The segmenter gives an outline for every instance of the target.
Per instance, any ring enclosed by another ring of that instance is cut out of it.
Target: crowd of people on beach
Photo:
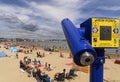
[[[41,64],[40,60],[37,61],[37,59],[35,59],[32,61],[29,57],[25,56],[23,60],[20,60],[20,69],[23,69],[21,70],[25,72],[26,71],[27,72],[29,77],[34,77],[35,78],[37,82],[43,82],[41,81],[46,82],[50,82],[50,77],[48,76],[49,75],[44,72],[42,72],[40,67],[43,66],[45,66],[44,67],[43,69],[47,71],[50,71],[54,69],[52,67],[50,63],[49,65],[46,61],[44,64],[44,65]],[[63,71],[55,74],[54,76],[54,80],[52,78],[52,81],[56,80],[61,80],[59,81],[66,79],[64,78],[68,79],[72,78],[74,75],[74,73],[71,73],[71,70],[68,74],[66,71],[66,69],[63,69]],[[45,53],[43,51],[43,55],[41,55],[41,52],[36,52],[36,58],[40,58],[38,57],[42,58],[40,57],[45,57]],[[64,55],[61,51],[60,53],[60,57],[64,57]],[[72,58],[72,54],[70,52],[69,57],[70,58]]]
[[[68,80],[72,79],[78,75],[76,74],[75,73],[76,69],[72,68],[71,68],[67,74],[66,69],[62,69],[64,70],[61,72],[56,73],[54,76],[54,80],[61,81],[59,82],[64,82],[66,78]]]
[[[47,61],[45,64],[41,64],[40,60],[37,61],[35,58],[33,61],[28,57],[25,56],[23,60],[20,60],[20,70],[23,72],[27,72],[29,77],[34,77],[35,78],[37,82],[42,82],[40,81],[46,82],[50,82],[50,77],[49,77],[47,73],[46,75],[46,73],[41,71],[41,67],[44,66],[43,70],[44,69],[47,71],[51,71],[52,70],[51,65],[52,64],[47,64]]]
[[[63,71],[55,74],[53,79],[51,80],[50,76],[44,72],[47,71],[48,71],[48,72],[53,70],[53,69],[52,65],[46,62],[44,62],[44,63],[39,60],[41,59],[37,60],[39,58],[45,57],[45,52],[42,52],[42,55],[41,52],[36,49],[38,48],[32,47],[19,46],[19,50],[20,51],[15,53],[16,58],[19,59],[19,53],[20,52],[25,54],[31,54],[36,51],[36,58],[32,59],[30,57],[26,56],[21,60],[21,58],[19,62],[20,67],[20,71],[22,72],[26,72],[28,73],[28,77],[34,77],[36,80],[36,82],[53,82],[55,80],[61,80],[66,78],[67,79],[68,77],[72,77],[70,75],[70,73],[67,73],[65,68],[64,70],[63,68]],[[52,54],[53,51],[54,53],[54,50],[50,48],[45,48],[44,51],[48,51],[50,55],[51,54]],[[64,56],[64,54],[60,51],[59,50],[60,57],[63,58]],[[9,49],[9,45],[5,44],[4,48],[7,49]],[[72,58],[72,54],[70,52],[69,58]],[[44,69],[45,71],[41,71]]]

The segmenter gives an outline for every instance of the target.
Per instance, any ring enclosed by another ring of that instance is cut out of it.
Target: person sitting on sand
[[[37,65],[38,62],[37,61],[35,57],[33,62],[35,66],[36,65]]]
[[[41,82],[42,79],[41,74],[42,71],[39,69],[37,69],[35,77],[37,81],[37,82]]]
[[[66,69],[62,69],[64,70],[60,73],[65,75],[63,76],[65,77],[67,73],[66,74]]]
[[[61,51],[60,53],[60,57],[64,57]]]
[[[51,71],[52,70],[51,65],[52,64],[48,64],[47,71]]]
[[[19,63],[20,63],[20,69],[25,70],[26,70],[26,66],[25,65],[22,61],[21,59]]]
[[[31,54],[33,51],[31,47],[30,52]]]
[[[27,50],[27,55],[29,52],[29,50]]]
[[[37,64],[40,65],[41,65],[40,59]]]
[[[46,61],[44,69],[48,70],[47,69],[47,63]]]
[[[31,63],[31,59],[28,57],[26,57],[25,62],[27,66],[29,63]]]
[[[33,68],[29,68],[28,70],[27,68],[28,76],[29,77],[33,77]]]
[[[48,76],[45,72],[41,72],[41,76],[43,77],[47,77]]]
[[[38,52],[38,53],[40,56],[41,58],[41,52]]]
[[[37,71],[37,67],[36,65],[34,69],[33,67],[33,71],[32,71],[34,79],[36,76]]]
[[[26,55],[24,58],[24,63],[27,64],[28,58]]]
[[[45,54],[44,51],[42,57],[45,57]]]
[[[72,58],[72,53],[70,53],[69,56],[69,58]]]
[[[38,57],[42,57],[40,53],[41,52],[36,52],[37,56]]]
[[[44,72],[40,72],[38,69],[38,72],[36,74],[36,78],[37,82],[50,82],[50,77]]]
[[[55,79],[59,78],[60,75],[63,75],[61,76],[66,77],[67,72],[66,74],[66,69],[62,69],[64,70],[61,72],[55,73],[54,78]]]
[[[29,57],[27,61],[28,64],[31,63],[31,59]]]

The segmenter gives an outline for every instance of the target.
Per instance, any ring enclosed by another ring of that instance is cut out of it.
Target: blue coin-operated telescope
[[[93,63],[96,57],[96,52],[91,46],[89,42],[85,37],[85,29],[83,28],[76,28],[73,24],[69,19],[64,19],[62,22],[63,30],[65,34],[66,38],[68,42],[68,44],[70,48],[73,55],[73,59],[76,64],[82,66],[84,66],[89,65]]]
[[[69,19],[66,19],[62,20],[62,25],[65,36],[71,51],[73,56],[74,63],[80,66],[85,66],[90,65],[90,82],[103,82],[103,64],[105,63],[104,48],[118,48],[119,46],[119,30],[118,26],[119,24],[119,20],[115,18],[90,18],[84,22],[80,24],[80,28],[76,28],[73,24]]]

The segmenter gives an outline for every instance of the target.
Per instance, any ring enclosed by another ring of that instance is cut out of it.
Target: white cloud
[[[77,0],[52,0],[52,4],[46,3],[48,4],[42,4],[35,2],[25,2],[32,7],[32,8],[36,10],[35,12],[37,16],[41,16],[45,18],[48,18],[54,21],[60,21],[64,18],[69,18],[75,21],[77,19],[80,17],[82,17],[82,14],[80,14],[80,8],[84,7],[84,6],[90,2],[91,1]]]
[[[90,17],[91,16],[103,16],[102,12],[100,13],[96,13],[98,12],[97,9],[105,10],[118,11],[120,10],[120,7],[118,6],[114,6],[110,5],[104,6],[100,4],[99,5],[99,0],[92,0],[94,1],[86,0],[49,0],[51,1],[47,0],[21,0],[22,2],[26,4],[26,6],[21,6],[9,4],[9,5],[4,3],[0,3],[0,18],[1,22],[0,25],[6,28],[8,27],[6,26],[11,26],[12,30],[8,29],[7,30],[9,31],[7,32],[16,31],[12,34],[16,34],[17,37],[26,37],[31,38],[50,37],[55,38],[59,36],[60,37],[64,37],[63,34],[61,24],[62,19],[67,18],[71,19],[73,22],[73,23],[78,25],[79,27],[79,22],[78,20],[82,19],[86,19]],[[28,25],[32,25],[31,29],[30,29],[27,27],[24,26],[30,26]],[[85,9],[83,8],[88,8],[88,11],[87,9],[83,10]],[[4,22],[2,21],[4,18]],[[5,30],[3,29],[2,29],[3,31]],[[16,37],[14,35],[12,36]],[[17,29],[20,28],[22,29]],[[102,3],[101,1],[100,3]],[[97,2],[97,6],[96,4]],[[8,20],[5,20],[6,19]],[[37,29],[39,30],[36,30]]]
[[[15,5],[10,5],[4,4],[0,5],[0,11],[2,11],[5,16],[3,17],[6,17],[6,13],[8,13],[8,17],[12,17],[8,19],[10,20],[10,22],[16,20],[14,21],[18,21],[14,24],[10,25],[10,23],[7,25],[13,28],[14,26],[14,31],[11,35],[15,37],[15,35],[21,37],[26,37],[30,38],[34,36],[39,38],[44,36],[45,37],[49,37],[49,36],[54,38],[63,37],[63,34],[62,29],[60,23],[61,22],[63,18],[69,18],[73,20],[71,21],[75,21],[84,15],[80,14],[80,8],[84,7],[85,5],[89,3],[89,1],[79,0],[51,0],[50,2],[42,3],[34,1],[24,0],[22,1],[28,5],[27,7],[22,7]],[[36,31],[31,33],[30,32],[26,32],[25,34],[24,30],[28,31],[27,30],[28,28],[23,29],[21,30],[17,27],[22,28],[22,24],[34,24],[38,26],[39,30]],[[15,16],[14,20],[12,19],[13,17],[11,16]],[[12,30],[7,29],[10,31]],[[19,19],[16,19],[17,18]]]
[[[29,20],[29,16],[25,15],[18,14],[17,17],[24,22],[28,22]]]
[[[9,5],[3,4],[1,5],[0,6],[0,11],[1,11],[5,14],[17,16],[20,20],[24,22],[28,22],[29,20],[29,16],[27,15],[31,15],[33,13],[32,10],[26,8],[18,7],[20,6]]]
[[[116,11],[120,11],[120,6],[101,6],[103,7],[99,7],[98,9],[107,10]]]

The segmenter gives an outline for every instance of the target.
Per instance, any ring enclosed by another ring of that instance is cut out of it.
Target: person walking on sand
[[[16,57],[18,60],[19,56],[18,58],[18,53],[16,53]]]

